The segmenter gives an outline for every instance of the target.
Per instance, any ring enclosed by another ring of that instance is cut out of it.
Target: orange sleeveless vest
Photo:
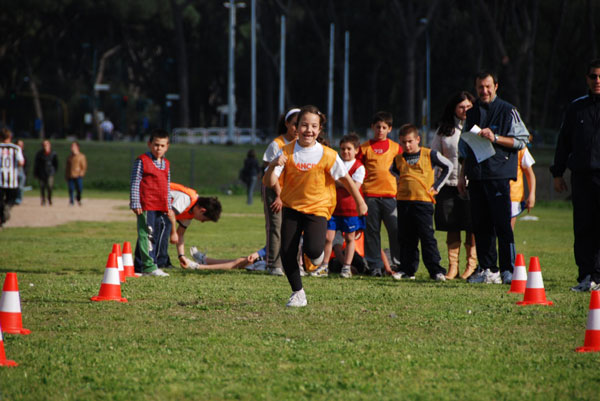
[[[435,203],[435,198],[427,191],[433,186],[435,179],[434,170],[431,163],[431,149],[421,147],[420,152],[420,156],[418,162],[413,165],[408,164],[402,155],[396,156],[395,161],[399,174],[396,199],[408,201],[418,201]]]
[[[360,148],[364,156],[362,160],[366,170],[366,176],[363,183],[362,188],[365,196],[384,197],[390,197],[392,198],[396,196],[396,178],[388,171],[400,149],[400,145],[392,140],[387,139],[389,146],[388,150],[382,154],[375,153],[372,148],[369,141],[362,144]]]
[[[283,147],[282,150],[287,156],[287,161],[283,170],[282,175],[284,184],[282,188],[281,197],[284,206],[295,210],[305,214],[310,214],[324,217],[329,220],[332,214],[336,204],[336,196],[335,183],[334,179],[330,176],[329,171],[333,166],[336,160],[337,154],[334,150],[326,146],[323,146],[323,156],[319,162],[306,171],[300,170],[293,159],[293,154],[295,141]]]
[[[196,191],[191,188],[186,187],[180,184],[174,183],[170,183],[170,190],[182,192],[189,196],[191,200],[190,206],[182,212],[176,216],[176,220],[183,220],[194,219],[194,216],[191,210],[195,205],[199,197]]]

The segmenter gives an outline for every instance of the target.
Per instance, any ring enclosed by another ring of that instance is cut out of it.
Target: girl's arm
[[[270,163],[267,169],[263,178],[263,182],[265,186],[272,188],[277,184],[278,178],[276,174],[274,173],[274,169],[278,166],[283,166],[287,160],[287,156],[283,153],[282,153]]]
[[[355,201],[357,206],[357,210],[360,216],[366,215],[368,208],[362,196],[359,191],[358,187],[357,187],[352,179],[349,174],[344,175],[346,176],[340,178],[339,180],[343,185],[347,191],[351,194]]]
[[[528,197],[526,201],[526,208],[528,209],[528,213],[535,205],[536,180],[536,178],[532,167],[522,167],[522,170],[527,180],[529,193]]]

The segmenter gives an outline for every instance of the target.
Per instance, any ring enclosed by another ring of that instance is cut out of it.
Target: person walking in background
[[[20,147],[11,143],[12,137],[12,132],[6,128],[0,129],[0,230],[10,216],[10,210],[15,203],[19,189],[18,169],[24,165],[24,158]]]
[[[34,164],[34,177],[39,180],[41,199],[41,205],[44,206],[47,200],[49,205],[52,206],[52,192],[54,184],[54,177],[58,167],[58,158],[56,154],[52,149],[51,144],[49,140],[44,140],[42,143],[42,149],[36,153]]]
[[[554,178],[554,189],[559,193],[565,192],[568,188],[563,176],[567,167],[571,170],[575,262],[578,267],[578,284],[570,289],[574,291],[583,292],[591,290],[600,290],[600,142],[598,136],[600,129],[600,59],[595,59],[588,64],[586,80],[589,90],[587,95],[575,99],[569,106],[564,117],[557,141],[553,165],[549,168]]]
[[[71,142],[71,154],[67,159],[65,171],[66,179],[68,184],[69,196],[69,204],[74,206],[74,192],[76,192],[76,199],[79,206],[81,206],[81,197],[83,186],[83,178],[87,170],[87,161],[85,155],[80,152],[80,148],[78,142]]]
[[[250,149],[247,153],[246,159],[244,160],[244,164],[240,172],[239,177],[242,182],[246,185],[247,191],[247,204],[250,205],[253,203],[253,194],[257,179],[260,169],[258,162],[256,158],[256,154],[254,149]]]
[[[282,201],[280,196],[283,182],[281,177],[273,188],[263,185],[263,189],[267,253],[266,257],[267,265],[267,270],[271,275],[284,276],[280,253],[281,243]],[[297,138],[296,124],[300,108],[291,108],[286,114],[281,116],[278,123],[278,135],[268,146],[263,156],[263,167],[266,169],[269,163],[276,158],[282,147],[293,141]]]
[[[496,75],[488,71],[482,71],[476,75],[475,86],[479,97],[473,108],[469,109],[459,145],[459,151],[464,160],[459,177],[458,188],[461,193],[465,193],[467,179],[470,199],[472,223],[476,241],[477,255],[481,270],[470,277],[468,282],[477,283],[511,284],[515,255],[514,235],[510,224],[511,214],[510,191],[510,181],[516,179],[518,160],[518,151],[528,144],[529,133],[516,108],[497,96],[498,83]],[[488,140],[494,151],[493,155],[482,160],[478,159],[473,150],[462,137],[469,131]],[[476,124],[481,131],[473,129]]]
[[[473,105],[475,98],[471,93],[463,91],[454,95],[447,104],[432,142],[431,149],[441,153],[446,158],[452,162],[453,166],[446,184],[440,190],[436,197],[436,203],[434,217],[436,230],[447,232],[446,241],[448,252],[448,270],[446,278],[452,281],[459,273],[459,259],[461,244],[461,231],[466,231],[464,244],[466,252],[467,264],[461,278],[466,279],[476,270],[477,260],[474,234],[472,233],[470,207],[468,198],[460,195],[457,188],[459,171],[458,144],[463,126],[466,119],[466,113]],[[440,170],[436,168],[436,175],[440,174]]]
[[[19,190],[15,202],[18,205],[22,203],[24,193],[26,184],[27,170],[27,159],[25,155],[24,149],[25,145],[23,140],[17,140],[16,144],[21,150],[23,157],[24,161],[23,165],[18,167]]]

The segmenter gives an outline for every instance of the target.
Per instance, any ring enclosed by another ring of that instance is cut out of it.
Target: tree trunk
[[[179,125],[183,127],[190,127],[189,97],[189,77],[188,60],[185,36],[183,25],[183,11],[190,5],[191,1],[186,1],[181,4],[177,4],[175,0],[170,0],[171,7],[175,32],[175,45],[177,56],[177,65],[179,92],[179,110],[180,118]]]
[[[121,45],[117,45],[107,51],[103,54],[99,63],[98,71],[96,77],[95,86],[102,83],[104,71],[106,64],[106,60],[117,52],[121,47]],[[93,116],[93,123],[96,128],[98,135],[99,141],[103,141],[103,133],[101,127],[100,128],[101,121],[99,121],[98,111],[98,104],[97,100],[99,96],[99,92],[94,88]]]
[[[559,12],[560,17],[555,31],[554,40],[547,69],[547,74],[545,91],[543,105],[538,127],[542,128],[546,128],[548,112],[552,94],[553,87],[555,84],[554,75],[554,71],[557,58],[558,46],[568,9],[569,0],[564,0],[561,2],[560,13]]]
[[[40,100],[39,93],[35,80],[33,76],[32,71],[30,66],[28,66],[29,72],[29,83],[30,89],[32,93],[33,104],[36,116],[36,117],[40,122],[39,139],[43,140],[45,137],[45,127],[43,113]]]

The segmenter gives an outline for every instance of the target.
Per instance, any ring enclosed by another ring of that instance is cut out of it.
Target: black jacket
[[[555,152],[554,163],[549,169],[554,177],[561,177],[567,168],[574,172],[580,172],[600,170],[600,96],[588,94],[573,101],[569,106],[565,114],[559,134]]]
[[[45,179],[51,176],[55,175],[58,168],[58,159],[56,153],[51,150],[50,154],[46,154],[42,149],[36,153],[34,164],[34,176],[38,179]]]

